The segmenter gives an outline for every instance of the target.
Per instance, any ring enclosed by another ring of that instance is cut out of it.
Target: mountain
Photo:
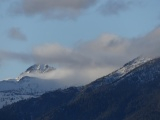
[[[46,64],[35,64],[31,66],[26,70],[26,71],[20,74],[20,76],[19,76],[15,79],[20,80],[22,77],[27,76],[35,76],[39,74],[43,74],[51,72],[55,70],[55,68],[50,66]]]
[[[42,64],[36,64],[30,67],[18,77],[15,79],[6,80],[0,81],[0,108],[2,108],[2,107],[13,103],[21,100],[38,97],[39,96],[48,91],[54,90],[53,89],[53,85],[58,87],[58,84],[53,81],[49,80],[45,80],[37,77],[33,77],[31,76],[36,76],[38,73],[38,75],[47,73],[55,70],[55,68],[48,66],[50,65]]]
[[[49,72],[56,69],[53,67],[48,66],[50,65],[44,64],[36,64],[28,68],[25,72],[28,73],[36,73],[34,72],[43,73]]]
[[[149,61],[153,60],[152,59],[147,57],[141,56],[138,57],[127,63],[121,68],[115,71],[110,74],[99,79],[95,81],[88,85],[88,87],[94,87],[94,88],[102,85],[103,84],[110,84],[115,82],[120,79],[120,78],[124,76],[128,73],[135,69],[136,68],[137,68],[142,65]]]
[[[120,69],[89,84],[85,86],[81,87],[72,87],[67,89],[61,90],[61,89],[51,92],[46,93],[39,97],[27,100],[23,100],[8,106],[7,106],[0,110],[0,119],[7,120],[159,120],[160,118],[160,58],[148,59],[143,59],[137,58],[132,61],[126,64]]]

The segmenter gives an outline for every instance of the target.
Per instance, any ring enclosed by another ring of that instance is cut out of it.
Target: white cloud
[[[76,48],[72,48],[74,49],[64,47],[56,44],[44,45],[38,47],[33,50],[33,57],[34,55],[36,61],[44,63],[57,64],[59,65],[59,70],[55,73],[57,74],[46,75],[49,77],[55,77],[61,79],[62,81],[66,81],[66,84],[85,84],[90,82],[111,72],[116,69],[117,69],[130,60],[131,60],[141,55],[154,56],[160,56],[160,29],[159,27],[154,30],[148,34],[143,37],[132,39],[129,40],[118,36],[109,34],[105,34],[101,36],[94,40],[81,44]]]
[[[78,66],[84,64],[89,63],[89,61],[88,57],[85,56],[80,52],[79,51],[68,48],[66,48],[57,44],[48,44],[44,45],[37,47],[33,50],[33,56],[34,56],[36,61],[38,61],[38,63],[43,63],[47,62],[48,63],[52,63],[61,65],[66,66]]]
[[[44,63],[51,64],[55,64],[58,66],[56,71],[50,73],[42,77],[56,80],[55,82],[62,84],[64,86],[79,85],[86,84],[113,71],[113,70],[117,69],[130,60],[131,60],[140,55],[154,56],[160,56],[160,27],[158,27],[152,31],[145,36],[132,39],[126,39],[115,35],[109,34],[104,34],[94,40],[80,44],[77,48],[69,48],[56,44],[47,44],[35,47],[33,51],[32,55],[21,54],[10,52],[0,52],[0,60],[16,59],[21,60],[27,62]]]
[[[129,43],[125,40],[117,36],[108,34],[104,34],[95,40],[88,42],[86,42],[80,45],[76,48],[70,49],[72,48],[67,48],[57,44],[48,44],[37,47],[33,50],[33,55],[35,59],[38,63],[58,64],[59,68],[55,71],[49,75],[46,75],[48,79],[54,78],[64,81],[62,82],[67,84],[65,85],[79,85],[88,83],[100,77],[105,75],[114,70],[124,63],[124,61],[122,57],[125,53],[125,49],[128,44]],[[117,63],[117,58],[119,58],[119,60]]]

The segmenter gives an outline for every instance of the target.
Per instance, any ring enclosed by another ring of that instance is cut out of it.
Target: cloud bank
[[[114,70],[117,69],[127,62],[141,55],[152,57],[160,56],[160,27],[156,27],[153,31],[144,36],[131,39],[127,39],[116,35],[110,34],[104,34],[93,40],[80,44],[74,48],[69,48],[62,46],[58,44],[47,44],[38,46],[34,48],[32,54],[28,55],[24,54],[19,54],[11,52],[0,52],[0,59],[2,60],[13,59],[17,59],[26,62],[44,63],[51,64],[58,66],[56,71],[53,72],[44,76],[47,79],[53,79],[60,83],[64,86],[79,85],[83,85],[88,83],[98,78],[108,74]]]
[[[118,68],[121,67],[127,62],[141,55],[143,55],[149,57],[153,57],[160,56],[160,27],[158,27],[146,35],[145,36],[132,39],[128,39],[107,33],[102,35],[96,39],[88,42],[84,42],[84,43],[75,48],[67,48],[57,44],[48,44],[36,47],[37,48],[33,49],[33,55],[36,62],[43,63],[56,64],[60,67],[56,74],[53,73],[46,76],[52,78],[56,77],[58,79],[65,81],[69,84],[76,85],[85,84],[90,82],[109,73]]]

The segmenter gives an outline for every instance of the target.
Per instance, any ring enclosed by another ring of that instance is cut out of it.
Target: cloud
[[[112,65],[116,66],[117,63],[118,65],[122,62],[119,60],[119,62],[118,62],[113,59],[116,57],[122,58],[119,56],[122,56],[126,54],[126,48],[128,47],[129,43],[129,41],[125,39],[115,35],[109,34],[107,34],[107,33],[102,35],[96,39],[92,41],[84,43],[84,44],[79,47],[79,51],[81,51],[94,60],[97,60],[93,62],[95,63],[93,64],[97,64],[103,66],[104,66],[104,64],[108,65]]]
[[[123,11],[125,11],[129,9],[130,9],[130,7],[133,3],[133,2],[126,0],[106,0],[108,1],[104,4],[100,6],[99,11],[101,11],[102,14],[107,15],[116,15]]]
[[[22,34],[22,30],[21,32],[20,28],[14,27],[10,29],[8,33],[8,37],[14,40],[26,41],[27,39],[27,38],[23,32]]]
[[[142,37],[137,38],[132,41],[132,46],[130,46],[130,52],[129,54],[133,53],[135,54],[140,53],[138,54],[142,53],[141,54],[153,57],[160,56],[160,26],[159,26],[152,31],[146,35]]]
[[[132,39],[128,39],[111,34],[107,34],[107,33],[102,35],[96,39],[88,42],[85,42],[81,44],[77,47],[72,49],[56,44],[48,44],[36,47],[33,51],[34,60],[38,62],[43,63],[56,64],[58,67],[56,72],[46,76],[49,80],[49,78],[54,78],[58,79],[67,86],[68,85],[79,85],[86,84],[98,78],[108,74],[114,70],[115,70],[121,67],[127,62],[141,55],[149,56],[160,56],[160,27],[158,27],[146,35],[145,36]]]
[[[33,51],[33,55],[35,59],[38,63],[45,63],[54,64],[58,65],[56,72],[46,75],[46,78],[49,79],[54,78],[59,81],[63,81],[62,83],[66,85],[64,86],[79,85],[83,85],[88,83],[94,80],[107,74],[124,64],[124,60],[126,58],[121,56],[125,55],[125,49],[126,48],[128,44],[127,40],[122,39],[115,35],[105,34],[92,41],[83,43],[76,48],[70,49],[72,48],[67,48],[57,44],[48,44],[36,47]],[[119,59],[118,61],[116,60]]]
[[[98,12],[102,13],[104,15],[116,15],[124,11],[138,7],[143,7],[147,5],[145,4],[151,4],[148,2],[149,0],[105,0],[81,0],[13,0],[9,2],[8,1],[9,11],[14,15],[23,15],[31,17],[35,16],[39,16],[45,19],[61,19],[59,20],[66,19],[74,19],[81,15],[85,12],[90,8],[98,9]],[[6,1],[5,2],[8,0],[0,0],[0,2]],[[154,1],[157,2],[157,0]]]
[[[50,75],[46,75],[48,79],[54,78],[58,79],[67,85],[79,85],[86,84],[100,77],[105,75],[119,67],[121,65],[123,65],[124,61],[122,57],[124,53],[124,48],[122,48],[127,46],[128,42],[122,39],[117,36],[108,34],[105,34],[92,41],[83,43],[76,48],[70,49],[72,48],[67,48],[57,44],[48,44],[36,47],[37,48],[33,49],[33,53],[34,59],[39,63],[43,63],[54,64],[58,65],[57,72],[51,73]],[[118,56],[119,57],[119,61],[117,63],[117,61]]]
[[[74,66],[74,67],[76,66],[81,67],[79,66],[89,64],[90,60],[91,59],[85,56],[80,52],[76,50],[74,50],[70,48],[66,48],[60,45],[56,44],[47,44],[45,45],[39,46],[34,49],[33,50],[33,56],[34,56],[36,61],[38,61],[38,63],[43,63],[47,62],[48,63],[52,63],[65,66]]]
[[[30,63],[28,62],[34,61],[32,59],[32,55],[24,53],[20,53],[12,52],[8,51],[0,50],[0,61],[14,60],[21,60],[19,61]]]
[[[34,48],[31,54],[23,54],[11,52],[1,51],[0,54],[0,60],[10,60],[14,59],[19,60],[30,63],[30,62],[41,63],[45,63],[54,65],[58,66],[56,70],[52,72],[42,76],[40,76],[41,78],[52,79],[57,83],[63,87],[66,86],[66,87],[74,85],[83,85],[89,83],[94,80],[100,77],[104,76],[121,67],[126,63],[131,60],[141,55],[152,57],[160,56],[160,27],[157,27],[152,31],[144,36],[131,39],[127,39],[113,34],[106,33],[93,40],[79,44],[76,48],[69,48],[62,46],[58,44],[45,44],[38,46]]]
[[[20,0],[22,1],[17,1],[13,6],[12,4],[12,9],[10,10],[14,11],[15,14],[23,14],[27,16],[41,15],[42,16],[46,18],[54,18],[58,19],[69,18],[74,18],[78,16],[82,11],[87,9],[95,4],[97,0]]]
[[[33,56],[35,57],[35,61],[38,61],[38,63],[53,63],[64,66],[69,67],[79,68],[84,67],[88,67],[94,66],[92,67],[102,66],[106,65],[104,66],[113,65],[114,63],[114,67],[117,63],[119,67],[120,62],[121,63],[125,63],[122,61],[123,62],[119,61],[118,64],[117,61],[112,59],[113,58],[122,56],[126,54],[126,49],[129,45],[130,43],[129,41],[115,35],[108,34],[104,34],[94,40],[81,44],[76,48],[70,49],[72,48],[67,48],[57,44],[48,44],[36,47],[37,48],[33,49]]]

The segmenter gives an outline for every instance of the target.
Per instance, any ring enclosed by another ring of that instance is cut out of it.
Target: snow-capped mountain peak
[[[40,75],[47,73],[48,73],[55,70],[55,68],[50,66],[46,64],[35,64],[31,66],[27,69],[27,70],[19,75],[16,79],[18,81],[25,76],[37,77],[39,77],[35,75],[37,75],[41,74]]]
[[[120,76],[122,76],[134,69],[143,64],[153,59],[151,58],[146,57],[142,56],[140,56],[136,58],[124,65],[123,67],[116,71],[118,73],[122,75]]]
[[[97,87],[102,85],[103,84],[109,84],[115,82],[117,82],[115,81],[122,77],[136,68],[146,63],[147,63],[147,62],[152,60],[152,58],[141,56],[140,56],[136,58],[126,64],[121,68],[115,71],[108,75],[98,79],[90,84],[88,85],[91,87]]]
[[[35,64],[30,67],[24,72],[19,75],[16,79],[11,79],[0,81],[0,110],[3,106],[8,105],[21,100],[30,98],[37,97],[48,91],[50,91],[54,89],[53,87],[56,83],[54,81],[50,80],[45,80],[38,77],[39,75],[43,75],[42,76],[46,73],[48,73],[55,70],[55,68],[50,66],[46,64]]]
[[[44,73],[49,72],[53,70],[55,70],[55,68],[53,67],[48,66],[50,65],[44,64],[35,64],[33,65],[26,70],[25,72],[28,73]]]

